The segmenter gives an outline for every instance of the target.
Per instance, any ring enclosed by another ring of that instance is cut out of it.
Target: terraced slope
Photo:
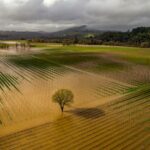
[[[38,149],[47,150],[45,149],[61,150],[63,149],[68,150],[73,149],[71,150],[79,149],[86,150],[91,149],[110,150],[149,150],[150,146],[149,140],[150,136],[149,131],[149,121],[150,91],[149,87],[142,90],[138,91],[112,102],[105,105],[92,108],[79,108],[65,113],[71,114],[70,115],[52,123],[43,124],[43,125],[0,138],[0,150],[8,150],[12,149],[17,150],[25,149],[24,150],[34,149]]]

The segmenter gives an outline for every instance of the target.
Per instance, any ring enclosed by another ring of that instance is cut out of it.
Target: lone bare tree
[[[52,97],[53,102],[58,103],[62,112],[64,111],[64,106],[67,105],[71,105],[69,104],[73,103],[73,99],[74,97],[73,93],[69,90],[65,89],[61,89],[61,90],[56,91],[54,95]]]

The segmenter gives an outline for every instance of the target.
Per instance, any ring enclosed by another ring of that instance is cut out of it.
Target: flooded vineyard
[[[91,75],[75,70],[51,63],[46,64],[46,62],[42,61],[39,62],[38,57],[30,60],[31,64],[28,64],[28,66],[24,66],[26,62],[20,65],[12,63],[12,59],[18,56],[1,56],[0,60],[1,66],[1,74],[0,78],[1,88],[1,108],[0,110],[1,118],[0,118],[2,126],[7,126],[24,121],[42,117],[46,115],[50,120],[57,119],[60,115],[58,106],[51,101],[52,94],[59,89],[71,89],[75,96],[75,103],[67,109],[72,109],[72,107],[78,107],[87,106],[92,103],[98,104],[99,105],[104,103],[108,101],[110,97],[125,93],[131,86],[122,83],[113,81],[93,74]],[[21,55],[21,59],[27,59],[22,56]],[[36,67],[40,64],[40,67]],[[31,60],[36,62],[31,62]]]
[[[101,149],[118,149],[118,150],[126,148],[133,149],[148,149],[149,146],[148,141],[149,136],[148,132],[149,116],[149,111],[150,89],[148,83],[141,87],[141,84],[131,84],[114,78],[109,77],[104,74],[97,74],[93,72],[89,72],[85,69],[77,68],[73,66],[65,65],[60,64],[49,59],[45,59],[42,55],[30,53],[31,54],[18,54],[14,53],[8,54],[5,53],[0,55],[0,149],[4,150],[7,149],[38,149],[40,146],[43,149],[92,149],[97,149],[98,146]],[[58,104],[52,102],[52,96],[58,89],[68,89],[72,91],[74,95],[74,103],[66,108],[63,114],[62,114]]]

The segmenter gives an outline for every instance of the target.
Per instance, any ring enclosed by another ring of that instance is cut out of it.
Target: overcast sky
[[[89,25],[90,27],[94,27],[101,30],[127,30],[133,27],[140,26],[150,26],[150,0],[0,0],[0,30],[6,30],[29,31],[48,31],[50,32],[59,30],[70,27],[84,25]]]

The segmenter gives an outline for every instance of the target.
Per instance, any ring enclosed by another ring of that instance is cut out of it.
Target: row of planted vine
[[[149,135],[148,128],[149,120],[148,116],[149,108],[150,92],[149,88],[133,93],[110,103],[92,109],[92,112],[90,109],[86,110],[86,115],[90,116],[85,118],[85,109],[84,109],[78,113],[75,112],[79,110],[74,111],[72,115],[57,121],[53,123],[49,123],[30,129],[16,133],[5,137],[0,138],[0,148],[17,149],[17,148],[24,149],[35,149],[39,147],[46,149],[52,148],[53,149],[115,149],[135,149],[139,150],[143,148],[143,146],[145,150],[148,150],[149,146],[149,141],[148,143]]]

